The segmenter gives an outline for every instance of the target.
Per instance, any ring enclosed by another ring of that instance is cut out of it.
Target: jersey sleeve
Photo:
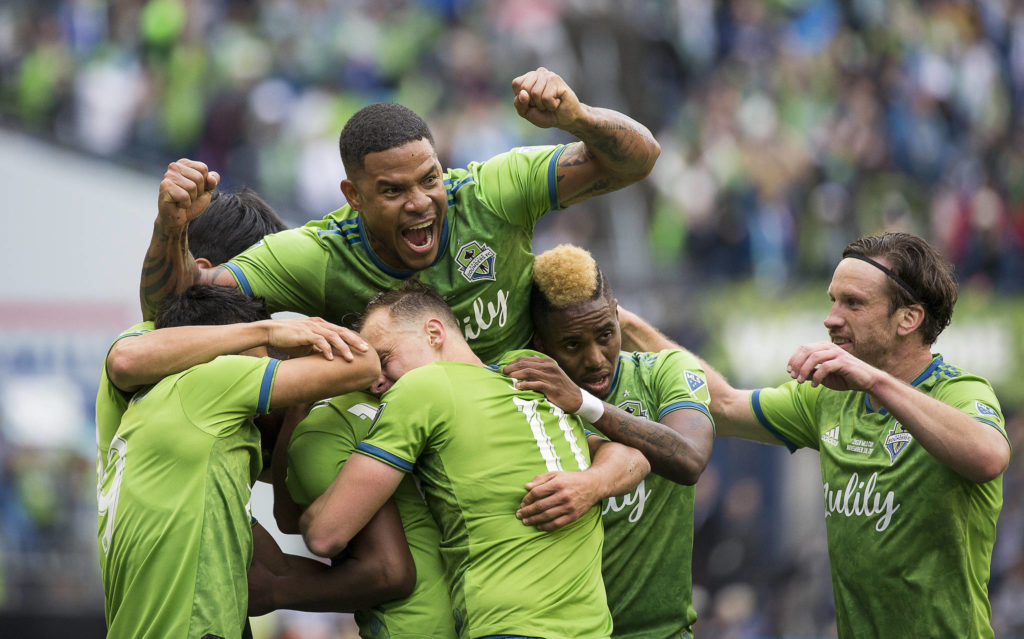
[[[329,247],[320,240],[318,228],[307,226],[270,235],[223,265],[231,271],[240,289],[247,294],[264,298],[269,312],[292,311],[311,316],[323,315],[326,307],[325,290],[326,275],[329,261]]]
[[[176,388],[183,412],[195,424],[212,435],[224,437],[233,433],[239,426],[239,416],[269,413],[269,404],[274,376],[281,361],[270,357],[259,358],[236,355],[220,356],[209,363],[196,366],[183,373],[177,382]]]
[[[972,418],[996,428],[1009,442],[1005,428],[1005,422],[1000,405],[990,384],[983,378],[968,374],[964,374],[948,380],[935,390],[934,397],[966,413]]]
[[[493,157],[482,163],[470,165],[473,178],[476,182],[481,198],[489,208],[508,223],[531,229],[546,212],[559,209],[556,173],[558,158],[564,149],[565,145],[537,147],[519,147]]]
[[[314,404],[306,418],[297,426],[288,447],[288,467],[286,477],[286,485],[293,500],[303,506],[307,506],[325,492],[368,429],[377,409],[377,402],[347,405],[336,398]]]
[[[669,413],[681,409],[692,409],[700,411],[711,419],[709,408],[710,397],[705,374],[696,357],[679,350],[667,350],[658,353],[652,372],[657,415],[656,420],[660,420]]]
[[[817,449],[819,440],[817,431],[816,408],[818,397],[824,386],[813,387],[808,383],[800,384],[794,380],[778,387],[761,389],[754,391],[751,398],[751,406],[755,416],[762,426],[778,439],[792,452],[802,447]]]
[[[406,472],[411,472],[417,459],[427,450],[443,444],[448,433],[448,426],[452,422],[454,402],[450,380],[441,368],[434,366],[425,366],[406,373],[382,398],[381,404],[367,436],[356,448],[358,452],[365,454]]]

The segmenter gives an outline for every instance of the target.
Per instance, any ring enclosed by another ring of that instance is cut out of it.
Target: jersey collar
[[[930,377],[943,362],[942,355],[935,355],[931,362],[910,384],[912,387],[916,387]],[[864,403],[866,410],[870,413],[876,412],[870,402],[869,394],[864,392]],[[876,413],[883,416],[888,414],[887,410],[882,406]]]
[[[372,249],[365,233],[361,212],[356,217],[359,236],[367,256],[377,268],[389,276],[399,279],[407,279],[416,273],[416,271],[394,268],[383,261]],[[451,201],[449,201],[449,208],[442,222],[442,230],[437,254],[434,261],[430,266],[434,266],[443,259],[447,252],[447,246],[449,235],[449,215],[451,211]]]

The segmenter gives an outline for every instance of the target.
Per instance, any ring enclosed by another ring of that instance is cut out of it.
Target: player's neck
[[[888,354],[887,360],[881,368],[897,379],[909,384],[921,374],[930,364],[932,360],[932,354],[929,346],[919,343],[905,343]]]
[[[473,364],[481,366],[485,366],[481,359],[475,354],[466,342],[461,340],[454,343],[450,340],[445,342],[444,346],[441,352],[441,360]]]

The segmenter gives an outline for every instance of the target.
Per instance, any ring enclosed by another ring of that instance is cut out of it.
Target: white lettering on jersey
[[[826,518],[834,514],[841,514],[847,517],[880,515],[875,527],[876,531],[881,532],[885,531],[891,522],[892,515],[900,508],[901,504],[894,504],[894,493],[890,490],[883,499],[880,493],[875,492],[878,472],[874,472],[867,482],[860,482],[857,472],[851,475],[845,489],[840,488],[833,491],[828,483],[824,483],[825,513]]]
[[[505,326],[507,319],[507,304],[509,297],[509,293],[499,288],[495,302],[485,302],[479,297],[473,300],[473,315],[466,315],[463,319],[464,334],[467,340],[476,340],[482,332],[488,329],[496,322],[499,327]]]
[[[628,507],[634,506],[628,517],[629,522],[634,523],[642,517],[646,500],[650,497],[651,491],[645,489],[645,482],[642,480],[638,485],[633,493],[620,496],[621,497],[609,497],[602,513],[604,515],[610,511],[619,512]]]

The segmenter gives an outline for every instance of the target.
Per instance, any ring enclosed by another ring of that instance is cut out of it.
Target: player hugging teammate
[[[929,348],[950,318],[957,293],[947,266],[923,240],[900,233],[864,238],[847,247],[828,291],[834,305],[825,322],[831,341],[802,346],[787,363],[794,381],[776,389],[737,391],[705,363],[617,304],[608,281],[586,250],[564,245],[533,259],[532,227],[543,214],[634,183],[649,173],[661,149],[648,130],[624,115],[584,104],[559,76],[541,67],[513,80],[514,108],[535,127],[557,127],[579,138],[572,144],[516,149],[456,170],[441,167],[426,122],[406,108],[384,102],[357,111],[340,133],[345,206],[297,229],[285,230],[258,198],[213,197],[220,176],[201,163],[183,159],[170,165],[160,186],[159,210],[139,287],[146,324],[124,333],[108,353],[97,403],[99,540],[110,637],[246,637],[247,617],[277,609],[354,611],[363,637],[692,638],[693,487],[707,464],[716,433],[821,452],[838,626],[841,637],[992,636],[986,587],[1008,446],[998,403],[987,382],[946,363]],[[250,486],[261,476],[275,480],[275,516],[285,532],[299,532],[322,561],[286,555],[247,513]],[[862,479],[892,504],[881,528],[873,511],[838,507]],[[310,318],[272,320],[266,311],[299,311]],[[872,554],[870,563],[847,560],[849,545]],[[199,229],[224,218],[203,240]]]

